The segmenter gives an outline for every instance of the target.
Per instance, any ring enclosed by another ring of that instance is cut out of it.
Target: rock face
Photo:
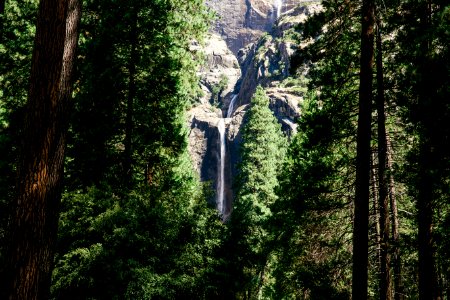
[[[266,86],[273,85],[289,76],[290,62],[290,58],[297,48],[302,46],[294,43],[289,36],[293,31],[294,26],[305,21],[308,16],[315,13],[321,9],[319,4],[312,5],[296,7],[286,12],[277,22],[270,35],[266,35],[259,39],[256,43],[250,44],[245,49],[241,49],[238,58],[243,70],[243,75],[239,95],[239,104],[248,104],[258,85]]]
[[[254,42],[263,34],[270,31],[277,18],[279,18],[278,13],[283,14],[302,2],[298,0],[286,0],[282,1],[270,0],[206,0],[207,5],[220,16],[214,25],[214,32],[218,33],[227,43],[230,49],[236,56],[240,49],[245,47],[249,44]],[[277,7],[281,2],[281,8]]]
[[[295,133],[296,129],[295,121],[300,117],[299,107],[304,99],[300,81],[288,82],[290,57],[298,46],[289,38],[293,33],[293,27],[300,22],[304,22],[307,17],[320,9],[320,5],[299,6],[300,0],[207,0],[207,4],[220,16],[215,25],[214,29],[203,50],[206,56],[207,63],[199,72],[204,96],[194,108],[189,111],[189,149],[195,168],[204,182],[210,182],[211,188],[217,192],[219,187],[218,180],[221,156],[218,126],[220,120],[224,118],[226,134],[224,170],[225,174],[224,194],[225,202],[223,218],[227,218],[231,211],[233,195],[232,185],[233,179],[238,171],[239,149],[242,138],[241,131],[252,96],[258,85],[262,85],[270,99],[270,107],[280,123],[284,132],[288,135]],[[214,203],[217,197],[213,195],[210,201]],[[233,110],[228,111],[231,106]]]
[[[227,45],[223,39],[217,34],[211,34],[207,40],[206,44],[203,50],[206,57],[206,63],[202,68],[199,73],[201,80],[201,86],[205,96],[201,100],[201,104],[207,104],[208,102],[212,105],[230,101],[232,92],[234,91],[235,86],[241,75],[241,70],[238,62],[234,54],[229,50]],[[213,97],[216,97],[217,103],[214,103]]]
[[[189,151],[194,164],[194,167],[200,176],[201,181],[209,183],[212,190],[217,191],[219,187],[218,176],[220,171],[221,147],[218,128],[219,121],[223,119],[221,109],[214,109],[210,106],[202,104],[190,110],[189,115],[190,130],[189,135]],[[240,126],[244,113],[240,114],[236,111],[236,118],[225,118],[226,137],[225,141],[224,182],[224,197],[225,199],[223,211],[223,218],[226,219],[231,211],[231,200],[233,196],[232,186],[233,170],[232,166],[236,163],[235,159],[238,157],[237,153],[240,141]],[[210,200],[211,204],[215,204],[216,195],[213,195]]]

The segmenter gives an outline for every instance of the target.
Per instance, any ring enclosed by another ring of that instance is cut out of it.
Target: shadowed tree
[[[369,206],[370,158],[371,122],[372,86],[372,74],[374,55],[374,2],[371,0],[364,0],[362,4],[362,15],[360,71],[359,102],[358,128],[357,137],[356,178],[355,189],[353,243],[353,262],[352,285],[352,298],[355,300],[366,299],[368,288],[368,228]]]
[[[11,235],[7,261],[10,278],[8,294],[10,299],[44,299],[48,297],[55,241],[56,237],[63,171],[68,101],[71,94],[71,78],[74,55],[77,43],[81,7],[78,0],[62,0],[56,1],[42,0],[40,4],[33,55],[27,109],[24,122],[21,153],[18,171],[18,192],[11,220]]]
[[[0,42],[3,38],[3,30],[4,16],[3,16],[5,12],[5,0],[0,0]]]
[[[387,150],[386,127],[385,104],[384,87],[383,58],[381,34],[381,22],[378,16],[376,23],[376,76],[377,90],[376,99],[377,121],[378,164],[378,174],[379,192],[378,194],[380,234],[380,300],[392,299],[391,284],[390,265],[389,242],[389,229],[390,225],[388,205],[389,201],[388,195],[387,164]]]

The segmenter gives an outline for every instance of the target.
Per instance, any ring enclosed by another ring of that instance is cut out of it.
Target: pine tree
[[[65,298],[198,299],[215,292],[215,286],[208,285],[215,253],[222,227],[214,209],[206,205],[207,192],[194,174],[187,152],[185,110],[198,94],[197,71],[199,54],[191,49],[192,40],[201,42],[206,33],[209,16],[208,11],[202,0],[178,1],[109,1],[95,0],[87,3],[81,38],[80,73],[75,96],[75,113],[72,117],[69,151],[67,163],[69,185],[64,195],[56,267],[53,277],[52,298]]]
[[[281,132],[281,127],[269,108],[269,99],[262,87],[258,87],[251,101],[251,106],[247,113],[245,124],[243,128],[243,140],[241,146],[241,159],[237,184],[236,198],[233,207],[233,212],[229,221],[230,235],[227,245],[232,246],[229,257],[230,271],[230,279],[234,284],[230,287],[238,286],[234,293],[248,297],[253,298],[263,292],[261,288],[265,283],[267,274],[265,274],[269,258],[265,245],[268,233],[264,226],[271,214],[270,207],[278,198],[275,191],[278,185],[277,176],[280,171],[286,139]]]

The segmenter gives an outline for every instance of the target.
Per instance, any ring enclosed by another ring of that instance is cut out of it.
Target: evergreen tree
[[[357,26],[360,7],[358,3],[346,1],[323,2],[324,10],[308,19],[306,23],[297,27],[303,39],[313,38],[315,42],[299,50],[291,67],[300,67],[299,63],[310,65],[308,95],[301,107],[302,114],[299,123],[298,132],[289,149],[279,192],[280,200],[274,209],[273,225],[279,260],[276,275],[275,293],[293,295],[300,293],[307,297],[322,299],[349,299],[351,283],[351,252],[349,248],[352,236],[351,219],[355,192],[356,132],[357,124],[359,59],[361,27]],[[321,31],[325,25],[327,31]]]
[[[225,245],[231,249],[226,249],[229,254],[228,270],[230,278],[233,284],[230,288],[236,295],[253,299],[260,297],[263,292],[262,287],[268,283],[269,253],[265,245],[268,239],[268,231],[264,226],[271,214],[270,206],[274,204],[278,198],[275,192],[278,185],[277,175],[279,174],[284,153],[284,148],[287,141],[281,132],[281,127],[269,108],[269,99],[262,88],[258,87],[251,101],[251,106],[247,113],[247,117],[243,129],[243,141],[241,145],[241,161],[239,165],[239,173],[237,181],[236,197],[231,218],[229,222],[229,240]]]
[[[80,64],[69,146],[67,190],[64,196],[56,267],[53,278],[52,297],[57,298],[89,298],[106,299],[117,298],[146,299],[150,298],[177,299],[206,298],[208,294],[214,293],[215,287],[207,284],[215,252],[218,247],[221,225],[214,210],[206,205],[207,194],[193,174],[192,165],[187,154],[185,109],[198,95],[198,81],[197,74],[199,53],[191,51],[192,40],[201,41],[208,27],[209,13],[202,1],[104,1],[96,0],[87,2],[82,27]]]
[[[151,187],[145,184],[141,187],[136,187],[128,194],[119,196],[112,188],[105,185],[91,188],[84,192],[80,190],[65,194],[60,222],[60,231],[55,272],[53,272],[52,299],[112,299],[116,298],[133,299],[208,299],[214,288],[210,283],[211,269],[220,241],[222,226],[214,208],[207,206],[206,198],[191,169],[190,162],[186,153],[176,167],[168,170],[164,176],[171,178],[171,189]]]
[[[349,182],[355,179],[348,166],[352,159],[354,148],[349,137],[342,137],[336,140],[337,134],[342,128],[334,122],[337,111],[332,102],[323,103],[310,95],[302,105],[302,117],[299,121],[298,132],[290,145],[280,180],[280,186],[277,192],[280,198],[272,208],[273,216],[269,223],[271,230],[277,261],[274,274],[276,280],[273,289],[275,299],[285,296],[294,297],[299,294],[319,299],[348,299],[350,292],[351,271],[350,267],[351,255],[349,248],[351,241],[351,229],[349,200],[352,196],[353,186]]]
[[[446,123],[449,115],[448,100],[449,70],[450,66],[448,58],[448,30],[449,26],[448,15],[448,6],[440,1],[431,1],[418,3],[406,0],[401,8],[405,12],[402,16],[401,23],[407,25],[408,30],[400,32],[397,39],[402,50],[396,57],[395,66],[402,70],[398,75],[398,79],[404,88],[404,94],[398,95],[399,105],[405,112],[403,118],[408,125],[407,130],[409,136],[414,142],[408,156],[408,164],[403,180],[407,182],[411,197],[415,200],[417,211],[419,274],[419,299],[439,299],[442,295],[442,287],[437,278],[446,277],[445,272],[440,274],[435,252],[440,246],[440,241],[434,238],[434,230],[443,226],[443,220],[440,211],[448,211],[448,184],[444,183],[449,177],[448,157],[449,149],[448,145],[449,133]]]

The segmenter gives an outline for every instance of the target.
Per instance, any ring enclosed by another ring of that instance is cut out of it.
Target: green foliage
[[[225,243],[228,248],[227,262],[231,283],[229,288],[239,297],[257,298],[264,294],[263,287],[265,287],[270,277],[270,273],[266,270],[270,264],[270,257],[265,246],[269,233],[264,226],[271,214],[270,207],[278,198],[274,191],[278,185],[277,175],[280,171],[281,164],[284,154],[284,149],[287,142],[286,138],[282,135],[280,126],[269,108],[269,99],[262,88],[258,87],[252,99],[251,104],[243,130],[243,141],[241,145],[241,162],[239,166],[239,173],[236,188],[236,196],[232,215],[228,225],[229,229],[229,235]]]
[[[444,282],[449,280],[448,265],[444,262],[448,257],[448,253],[444,248],[448,246],[445,241],[450,238],[446,229],[448,219],[447,214],[449,210],[450,150],[449,144],[450,134],[448,123],[450,112],[448,101],[450,93],[449,85],[450,63],[449,59],[450,49],[448,43],[450,23],[448,6],[440,1],[432,1],[427,5],[412,1],[405,1],[402,5],[402,9],[406,11],[403,17],[402,21],[409,24],[408,30],[399,32],[396,40],[398,45],[396,57],[391,66],[399,70],[396,76],[397,83],[402,86],[402,92],[395,91],[403,120],[407,125],[405,130],[411,142],[408,148],[407,160],[401,169],[403,177],[399,179],[407,185],[409,196],[413,199],[417,209],[417,216],[413,226],[419,228],[419,234],[413,237],[418,239],[418,244],[422,246],[424,241],[423,234],[424,230],[423,221],[421,227],[420,218],[428,206],[432,215],[432,223],[426,226],[434,228],[427,243],[432,245],[430,257],[436,262],[422,260],[422,264],[431,265],[435,269],[438,287],[431,287],[438,292],[448,295],[449,291]],[[398,14],[393,14],[390,21],[396,25]]]
[[[112,187],[105,186],[93,187],[84,192],[79,190],[65,194],[60,222],[59,244],[53,280],[52,294],[54,298],[75,299],[83,298],[108,299],[122,298],[131,299],[148,299],[152,298],[169,299],[204,298],[211,266],[216,249],[220,244],[220,234],[222,226],[213,208],[208,208],[200,188],[183,164],[172,169],[172,177],[177,178],[178,185],[168,190],[162,191],[155,187],[142,186],[129,193],[120,195],[114,192]]]
[[[305,64],[311,67],[309,89],[313,96],[302,108],[303,114],[299,127],[299,134],[294,140],[290,149],[280,190],[280,199],[274,209],[274,228],[285,228],[279,231],[281,250],[277,288],[279,295],[292,294],[301,289],[311,298],[331,298],[330,292],[318,278],[326,278],[334,290],[333,295],[349,292],[341,284],[348,281],[349,269],[345,269],[340,276],[336,271],[348,265],[349,255],[348,245],[351,211],[343,204],[352,202],[353,163],[355,156],[354,140],[356,124],[356,101],[359,71],[358,66],[359,29],[358,24],[359,4],[342,1],[323,2],[324,10],[296,28],[305,39],[309,37],[316,39],[314,43],[298,51],[291,61],[292,70],[302,74]],[[424,26],[425,4],[405,1],[400,3],[385,2],[379,12],[382,26],[384,75],[388,134],[393,145],[394,165],[390,171],[395,177],[395,190],[400,213],[400,241],[394,245],[401,248],[404,292],[409,295],[417,295],[417,280],[412,280],[417,272],[417,226],[413,202],[425,181],[431,181],[433,188],[434,223],[439,229],[444,223],[448,200],[448,157],[445,153],[449,153],[447,145],[448,133],[443,122],[448,119],[448,103],[442,96],[448,97],[448,46],[446,42],[448,33],[448,19],[443,18],[446,13],[446,7],[434,2],[432,17],[428,17],[429,27]],[[378,296],[377,273],[370,271],[369,277],[370,295],[374,297]],[[375,245],[376,207],[371,202],[371,208],[375,217],[371,217],[369,237]],[[423,144],[433,148],[433,157],[428,160],[423,160]],[[377,255],[372,254],[370,258],[370,270],[376,270],[378,263]],[[444,240],[445,230],[437,229],[438,245]],[[326,250],[328,243],[337,249],[335,253]],[[428,52],[424,52],[424,41],[428,41]],[[377,191],[376,183],[372,181],[373,191]],[[440,271],[441,278],[446,278],[445,272]],[[376,192],[371,195],[370,202],[376,197]],[[419,176],[420,172],[430,176]],[[375,155],[373,165],[377,163]]]
[[[186,133],[184,111],[200,92],[197,82],[198,54],[189,50],[193,39],[201,42],[208,27],[209,13],[202,1],[121,1],[115,2],[96,0],[86,3],[82,26],[80,52],[78,64],[80,77],[76,84],[75,109],[72,117],[68,166],[69,183],[75,187],[96,184],[104,180],[111,182],[121,183],[116,176],[112,177],[109,174],[123,171],[123,151],[127,117],[131,114],[132,121],[131,154],[134,182],[144,180],[145,173],[161,172],[158,166],[163,164],[165,157],[176,157],[186,146]],[[132,36],[131,31],[134,23],[136,27],[135,57],[131,55]],[[134,90],[130,92],[130,65],[135,65],[136,73],[133,78]],[[127,111],[128,97],[132,97],[132,112]]]
[[[285,88],[289,88],[289,91],[299,96],[306,96],[308,92],[308,87],[309,79],[302,75],[301,75],[297,77],[288,77],[285,79],[280,83],[280,87]]]
[[[277,199],[274,190],[277,185],[277,180],[276,176],[279,169],[279,163],[283,156],[283,149],[286,142],[281,133],[281,128],[269,108],[269,99],[262,88],[258,87],[251,101],[251,108],[249,109],[247,119],[243,129],[243,141],[241,145],[241,157],[242,161],[239,168],[238,190],[237,194],[239,199],[244,198],[248,199],[241,202],[250,203],[258,207],[256,213],[261,213],[264,217],[269,213],[267,207]],[[239,202],[238,200],[235,209],[238,209]]]
[[[298,132],[286,150],[287,141],[269,107],[269,100],[262,88],[257,88],[243,126],[241,153],[233,213],[225,225],[221,223],[215,210],[207,205],[210,191],[197,181],[187,151],[185,110],[200,96],[197,72],[203,54],[192,50],[192,43],[201,43],[213,16],[201,0],[84,0],[66,163],[66,187],[62,203],[59,236],[52,287],[52,298],[60,299],[348,299],[350,294],[352,211],[355,174],[355,145],[359,66],[359,2],[325,1],[321,12],[277,38],[265,33],[259,41],[252,66],[265,72],[267,82],[286,77],[287,67],[278,50],[281,42],[300,42],[312,38],[315,42],[301,49],[290,59],[291,75],[280,82],[281,87],[304,98]],[[425,183],[429,183],[433,220],[433,242],[435,263],[442,291],[450,281],[449,131],[450,9],[443,1],[430,1],[432,13],[424,19],[424,1],[384,2],[378,16],[382,24],[387,126],[392,143],[394,164],[388,173],[394,175],[400,219],[400,239],[396,245],[401,249],[404,292],[413,299],[418,292],[417,218],[419,197]],[[1,15],[0,72],[0,255],[1,267],[10,199],[14,194],[14,173],[24,104],[26,100],[38,0],[7,0],[5,14]],[[372,299],[378,296],[375,197],[377,187],[373,179],[369,236],[371,240],[369,292]],[[222,74],[217,84],[211,87],[213,102],[218,103],[229,83],[227,76]],[[127,133],[131,135],[131,173],[125,173],[125,142]],[[131,120],[131,133],[127,131],[127,120]],[[292,22],[286,14],[281,21]]]
[[[278,262],[274,271],[275,282],[272,288],[277,297],[293,297],[300,292],[314,299],[348,299],[350,271],[348,267],[351,256],[348,247],[351,240],[351,220],[349,214],[348,200],[352,194],[352,175],[347,167],[352,155],[350,144],[346,147],[330,138],[330,134],[338,129],[330,112],[336,109],[333,105],[320,106],[316,98],[311,98],[306,100],[302,108],[302,118],[299,122],[298,133],[294,138],[290,146],[280,179],[280,187],[276,190],[280,198],[272,207],[273,215],[269,223],[273,237],[273,242]]]
[[[17,149],[20,142],[20,129],[22,121],[22,112],[27,96],[33,42],[37,12],[37,0],[29,0],[20,2],[8,0],[5,3],[5,13],[1,16],[0,33],[0,175],[0,274],[4,265],[2,256],[6,243],[6,228],[8,221],[8,214],[11,210],[10,202],[15,193],[15,165],[18,154]]]
[[[212,100],[212,104],[216,106],[217,106],[222,103],[221,102],[222,92],[227,88],[229,83],[229,79],[225,74],[221,74],[219,81],[217,84],[213,84],[211,88],[211,90],[212,96],[211,94]]]
[[[53,276],[52,297],[60,299],[123,299],[182,299],[205,298],[211,289],[208,284],[222,227],[214,209],[207,207],[203,189],[193,174],[192,165],[187,153],[185,109],[198,95],[197,60],[200,54],[189,50],[193,40],[201,42],[208,27],[209,13],[202,1],[111,1],[93,0],[85,3],[80,42],[78,72],[74,95],[75,106],[71,121],[67,159],[67,190],[64,195],[56,266]],[[131,115],[131,142],[132,173],[124,174],[124,149],[127,121]],[[137,70],[131,77],[132,66]],[[133,107],[129,111],[130,97]]]

